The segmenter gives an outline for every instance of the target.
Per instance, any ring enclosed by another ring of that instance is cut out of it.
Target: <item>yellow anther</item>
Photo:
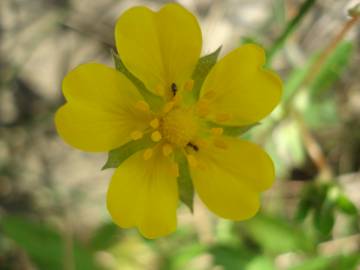
[[[137,130],[132,132],[131,133],[130,135],[133,140],[137,140],[143,137],[143,133],[140,131]]]
[[[184,90],[189,91],[191,91],[193,88],[194,84],[194,80],[189,80],[187,81],[186,81],[184,86]]]
[[[188,156],[187,154],[187,159],[190,166],[191,167],[196,168],[198,166],[198,162],[194,155],[189,154]]]
[[[178,164],[174,163],[173,165],[172,163],[171,169],[171,173],[174,177],[178,177],[179,175],[179,169]]]
[[[149,148],[145,150],[143,156],[144,160],[148,160],[152,157],[153,153],[153,149]]]
[[[228,113],[220,113],[216,115],[216,121],[219,122],[225,122],[231,119],[231,115]]]
[[[222,135],[224,130],[222,129],[224,128],[212,128],[211,131],[212,135],[217,136],[218,136]]]
[[[165,157],[166,155],[166,157],[169,156],[173,151],[173,149],[171,145],[169,144],[164,144],[162,148],[162,151]]]
[[[162,136],[160,132],[158,131],[154,131],[151,135],[151,139],[155,142],[159,142],[162,138]]]
[[[158,118],[154,118],[152,121],[151,119],[150,126],[154,129],[158,128],[160,123]]]
[[[159,83],[159,85],[158,83],[155,87],[155,91],[157,94],[162,96],[164,93],[164,87],[163,85]]]
[[[171,101],[169,102],[164,105],[163,112],[166,113],[170,112],[173,108],[175,106],[175,102],[173,101]]]
[[[216,147],[226,150],[228,147],[228,146],[224,140],[219,139],[215,139],[213,142]]]
[[[141,100],[139,101],[135,104],[135,108],[141,111],[148,112],[150,108],[148,104],[145,101]]]
[[[204,117],[208,115],[210,112],[209,103],[205,100],[200,100],[197,105],[197,112],[200,117]]]
[[[216,92],[215,92],[211,90],[209,91],[207,91],[203,96],[203,98],[207,99],[211,99],[215,97],[216,96]]]

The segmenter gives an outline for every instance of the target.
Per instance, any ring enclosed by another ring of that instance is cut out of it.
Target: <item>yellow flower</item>
[[[229,53],[211,69],[198,93],[194,93],[192,75],[201,53],[202,35],[196,18],[184,8],[176,4],[167,4],[157,12],[144,7],[134,7],[124,13],[117,21],[115,32],[117,50],[126,68],[137,78],[142,81],[150,93],[163,99],[159,106],[151,106],[133,83],[119,71],[96,63],[83,64],[71,71],[63,81],[63,94],[68,102],[56,112],[55,121],[58,133],[69,144],[84,151],[97,152],[109,151],[131,141],[136,141],[146,137],[152,140],[153,146],[136,152],[119,166],[112,177],[107,196],[107,207],[114,221],[123,228],[136,226],[145,237],[154,238],[168,234],[176,229],[176,211],[179,201],[177,178],[181,172],[176,161],[176,155],[184,155],[188,163],[193,184],[198,195],[211,211],[224,218],[235,220],[251,218],[259,210],[259,193],[271,187],[274,177],[274,169],[271,159],[259,146],[244,140],[230,137],[224,134],[225,127],[250,125],[257,122],[270,113],[280,100],[282,85],[276,75],[262,68],[265,61],[264,51],[258,46],[253,44],[244,45]]]

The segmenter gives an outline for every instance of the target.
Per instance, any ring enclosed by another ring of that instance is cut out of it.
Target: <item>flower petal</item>
[[[274,168],[271,160],[265,152],[258,146],[247,141],[224,137],[221,137],[222,147],[218,147],[210,143],[200,148],[199,151],[194,153],[198,166],[191,168],[191,173],[196,191],[202,200],[213,212],[222,217],[235,220],[241,220],[249,218],[256,214],[259,208],[259,192],[269,188],[272,184],[274,179]]]
[[[228,125],[246,125],[257,122],[271,112],[278,103],[281,97],[282,88],[282,84],[278,76],[271,72],[262,68],[265,62],[265,55],[262,48],[253,44],[248,44],[242,46],[228,54],[215,65],[207,77],[202,87],[200,98],[205,98],[208,102],[208,107],[211,111],[209,118],[211,121]],[[217,115],[230,115],[229,119],[224,123],[218,119]],[[206,96],[212,96],[208,100]]]
[[[90,63],[81,65],[70,72],[65,78],[63,82],[63,93],[68,102],[57,111],[55,118],[55,122],[58,133],[69,144],[84,151],[103,152],[113,149],[129,141],[131,131],[145,129],[148,124],[147,115],[143,112],[139,111],[134,108],[135,104],[142,99],[135,88],[125,76],[113,69],[103,65],[94,63]]]
[[[122,164],[115,172],[111,180],[107,195],[107,207],[114,221],[121,227],[126,228],[136,226],[143,235],[148,238],[155,238],[169,234],[176,229],[176,211],[178,203],[178,192],[176,178],[173,169],[174,164],[169,158],[165,158],[159,151],[150,159],[145,161],[143,157],[143,150],[132,156]]]
[[[118,19],[115,31],[116,45],[121,58],[124,62],[126,67],[137,77],[144,82],[148,89],[156,94],[171,93],[171,84],[175,83],[179,86],[184,84],[184,81],[190,78],[200,55],[201,51],[202,41],[201,30],[195,17],[183,7],[177,4],[172,3],[165,5],[159,12],[154,12],[146,7],[136,7],[128,10]]]

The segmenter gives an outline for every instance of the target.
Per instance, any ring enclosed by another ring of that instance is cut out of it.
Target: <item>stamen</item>
[[[173,101],[171,101],[169,102],[164,105],[163,112],[166,113],[167,113],[172,110],[175,105],[175,102]]]
[[[151,139],[155,142],[159,142],[162,138],[162,136],[160,132],[158,131],[154,131],[151,135]]]
[[[188,156],[187,154],[187,159],[190,166],[194,168],[196,168],[198,166],[198,162],[194,155],[189,154]]]
[[[173,151],[173,149],[171,145],[169,144],[164,144],[162,148],[162,151],[165,157],[169,156]]]
[[[131,132],[130,136],[133,140],[137,140],[143,137],[143,133],[140,131],[136,130],[132,132]]]
[[[194,84],[194,80],[189,80],[185,82],[184,89],[186,91],[191,91],[193,88]]]
[[[226,150],[228,147],[228,146],[224,140],[219,139],[215,139],[214,142],[213,142],[216,147]]]
[[[149,148],[145,150],[143,156],[144,160],[148,160],[152,157],[153,153],[153,149]]]
[[[171,173],[174,177],[178,177],[179,175],[179,168],[178,164],[174,163],[171,167]]]
[[[210,100],[208,99],[212,99],[216,96],[216,92],[211,90],[209,91],[207,91],[203,96],[203,98]]]
[[[145,101],[141,100],[139,101],[135,104],[135,108],[141,111],[148,112],[150,108],[148,104]]]
[[[211,131],[212,135],[217,136],[218,136],[222,135],[224,130],[222,129],[224,128],[211,128]]]
[[[225,122],[231,119],[231,115],[228,113],[220,113],[216,115],[216,121],[219,122]]]
[[[200,117],[206,117],[210,112],[210,110],[208,102],[205,100],[200,100],[197,105],[197,112]]]
[[[154,118],[150,123],[150,126],[154,129],[158,128],[160,123],[158,118]]]

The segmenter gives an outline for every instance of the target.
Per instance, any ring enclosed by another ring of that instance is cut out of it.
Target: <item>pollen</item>
[[[145,150],[143,156],[144,160],[148,160],[152,157],[153,153],[153,149],[149,148]]]
[[[175,106],[175,102],[173,101],[169,101],[171,102],[166,103],[163,109],[163,112],[166,113],[170,112],[174,107]]]
[[[159,142],[162,138],[162,136],[160,132],[158,131],[154,131],[151,135],[151,139],[155,142]]]
[[[165,157],[166,155],[166,157],[169,156],[173,151],[173,149],[171,145],[169,144],[164,144],[162,148],[162,151]]]
[[[154,129],[158,128],[160,123],[158,118],[154,118],[152,121],[151,119],[150,126]]]
[[[148,104],[145,101],[141,100],[139,101],[135,104],[135,108],[139,110],[144,112],[148,112],[150,108]]]
[[[178,108],[173,110],[164,116],[160,129],[163,136],[169,143],[175,146],[181,147],[185,147],[188,143],[194,139],[197,133],[198,129],[198,120],[194,114],[192,110]]]
[[[228,149],[228,146],[224,140],[219,139],[215,139],[213,142],[215,146],[224,150]]]
[[[206,117],[210,112],[210,110],[208,102],[206,100],[202,100],[198,102],[197,107],[197,112],[200,117]]]
[[[228,113],[220,113],[216,115],[216,121],[219,122],[225,122],[231,119],[231,115]]]
[[[216,96],[216,92],[211,90],[209,91],[208,91],[203,95],[203,99],[204,98],[209,100],[212,99]]]
[[[195,168],[198,166],[198,162],[194,155],[190,154],[188,156],[187,154],[187,159],[190,166],[190,167]]]
[[[211,131],[212,135],[217,136],[218,136],[222,135],[224,130],[222,129],[224,128],[212,128]]]
[[[133,131],[130,135],[133,140],[138,140],[142,138],[143,137],[143,133],[140,131],[136,130],[134,131]]]
[[[191,91],[193,88],[194,84],[194,80],[189,80],[185,82],[184,89],[186,91]]]

